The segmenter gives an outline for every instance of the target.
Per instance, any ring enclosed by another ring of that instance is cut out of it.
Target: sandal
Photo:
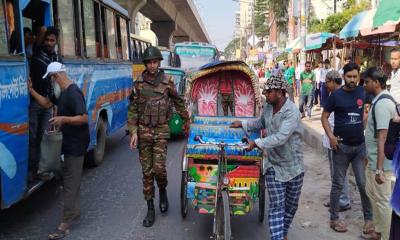
[[[65,237],[69,234],[70,231],[69,228],[63,229],[65,230],[58,228],[53,232],[54,233],[49,234],[48,239],[52,240],[57,239],[61,239]]]
[[[370,234],[375,232],[375,228],[373,222],[371,221],[366,221],[363,227],[363,233],[366,234]]]
[[[340,233],[347,232],[347,227],[345,223],[338,220],[334,220],[336,221],[331,221],[330,226],[333,230]]]

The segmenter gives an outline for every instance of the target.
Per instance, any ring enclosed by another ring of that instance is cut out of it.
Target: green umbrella
[[[381,0],[381,1],[374,17],[373,18],[373,27],[376,28],[383,25],[389,21],[391,21],[394,23],[399,23],[400,19],[400,7],[399,0]]]

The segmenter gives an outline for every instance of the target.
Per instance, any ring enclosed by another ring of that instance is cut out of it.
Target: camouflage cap
[[[286,80],[282,77],[275,76],[271,76],[264,85],[263,88],[263,90],[275,89],[279,89],[286,90],[288,89],[288,84]]]

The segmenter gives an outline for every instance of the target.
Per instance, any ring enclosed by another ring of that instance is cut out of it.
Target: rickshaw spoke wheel
[[[217,204],[216,215],[216,238],[214,239],[221,240],[230,240],[231,238],[231,233],[230,216],[229,201],[228,190],[222,190],[221,195],[218,200]]]
[[[185,218],[187,216],[188,208],[187,190],[188,180],[188,172],[186,171],[182,171],[181,184],[180,200],[181,210],[181,214],[182,218]]]

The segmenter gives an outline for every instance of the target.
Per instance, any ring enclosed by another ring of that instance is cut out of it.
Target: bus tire
[[[107,132],[107,125],[106,121],[102,118],[99,118],[96,134],[97,140],[96,146],[91,150],[89,151],[87,161],[87,165],[90,167],[95,167],[99,166],[103,162],[105,153],[106,142]]]

